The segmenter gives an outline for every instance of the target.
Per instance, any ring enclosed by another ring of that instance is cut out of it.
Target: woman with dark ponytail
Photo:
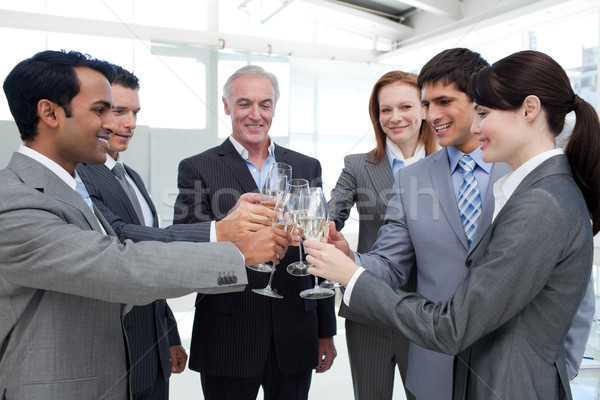
[[[476,115],[471,129],[480,139],[484,162],[507,162],[514,170],[494,184],[495,207],[492,225],[477,247],[468,256],[465,265],[470,271],[449,300],[435,303],[414,293],[395,292],[377,277],[357,266],[340,251],[325,243],[307,241],[308,261],[314,264],[309,272],[347,285],[345,300],[352,311],[366,315],[399,330],[417,345],[456,356],[453,399],[572,399],[566,368],[564,340],[590,281],[593,251],[593,235],[600,230],[600,123],[593,107],[574,93],[564,70],[550,56],[534,51],[523,51],[509,56],[480,71],[471,80],[468,93],[475,105]],[[564,152],[555,146],[555,139],[563,129],[566,115],[575,110],[576,122]]]
[[[524,104],[525,100],[532,96],[536,97],[544,111],[547,129],[554,139],[563,131],[566,116],[571,110],[575,112],[576,122],[564,153],[568,159],[573,177],[584,197],[593,223],[593,234],[599,233],[600,224],[600,123],[594,107],[574,93],[567,75],[560,65],[544,53],[533,51],[522,51],[499,61],[490,68],[483,71],[473,79],[470,89],[470,95],[476,104],[478,116],[485,117],[485,108],[503,111],[518,111]],[[480,124],[485,125],[485,118],[476,118],[474,125]],[[486,140],[480,138],[484,144],[482,148],[485,157]],[[493,154],[491,145],[487,162]],[[493,161],[509,161],[493,159]]]

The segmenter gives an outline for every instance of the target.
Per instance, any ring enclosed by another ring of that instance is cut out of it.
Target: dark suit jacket
[[[167,381],[170,375],[170,358],[169,347],[181,344],[174,316],[164,298],[144,306],[136,306],[125,316],[123,324],[126,332],[131,365],[131,381],[132,393],[138,393],[150,387],[158,377],[160,367],[164,378]],[[137,241],[154,239],[160,231],[156,229],[144,230],[127,229],[129,224],[137,226],[141,224],[131,202],[114,175],[105,165],[80,164],[77,169],[95,205],[107,219],[121,240],[130,239]],[[125,165],[126,171],[143,195],[154,216],[154,227],[158,226],[156,209],[146,190],[142,178],[132,169]]]
[[[240,377],[256,376],[262,371],[269,349],[273,343],[280,370],[285,374],[296,374],[310,370],[317,365],[318,339],[334,336],[336,330],[334,304],[334,298],[316,301],[302,299],[299,295],[300,291],[314,286],[314,277],[295,277],[287,273],[285,266],[298,259],[298,247],[290,247],[275,273],[272,285],[284,299],[274,299],[252,293],[251,288],[265,288],[270,274],[248,270],[249,283],[245,291],[231,295],[199,295],[197,299],[190,354],[190,369],[213,375]],[[179,193],[175,206],[174,223],[191,223],[219,218],[234,205],[242,193],[258,190],[245,162],[227,138],[221,145],[184,160],[180,163],[178,181]],[[306,179],[313,185],[320,185],[321,171],[320,163],[314,159],[276,145],[275,150],[275,160],[291,164],[293,177]]]
[[[588,286],[592,263],[593,239],[588,211],[584,200],[571,175],[567,158],[561,155],[548,159],[526,176],[502,209],[475,249],[471,249],[466,261],[467,275],[449,299],[435,302],[415,294],[405,293],[399,295],[369,272],[363,273],[354,286],[349,306],[357,312],[371,314],[380,321],[400,330],[416,343],[433,350],[456,355],[453,399],[571,399],[565,354],[565,338]]]

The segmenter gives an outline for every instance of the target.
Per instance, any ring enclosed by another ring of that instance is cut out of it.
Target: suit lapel
[[[105,187],[101,190],[107,190],[116,194],[116,198],[121,202],[129,214],[133,221],[137,221],[137,225],[141,223],[133,206],[128,196],[110,169],[105,164],[101,164],[97,165],[87,165],[94,169],[100,177],[101,182]]]
[[[132,179],[148,205],[152,213],[155,227],[157,227],[157,213],[154,205],[150,197],[140,176],[133,170],[124,164],[125,169],[128,174]]]
[[[378,163],[373,159],[371,155],[367,154],[366,156],[364,165],[369,179],[374,189],[381,201],[386,205],[389,200],[390,188],[394,185],[394,177],[388,162],[385,159]],[[384,198],[387,193],[388,198]]]
[[[473,238],[471,247],[469,253],[473,250],[486,233],[490,226],[495,206],[495,201],[493,193],[493,185],[499,178],[508,172],[497,164],[494,164],[492,167],[489,180],[486,199],[482,209],[482,213],[475,233]]]
[[[231,170],[234,178],[239,184],[244,192],[256,192],[259,190],[244,160],[237,151],[229,139],[227,139],[218,147],[218,154],[222,163],[222,168],[226,170]]]
[[[469,247],[458,209],[451,178],[447,149],[442,149],[444,150],[436,152],[435,161],[430,169],[431,177],[433,184],[433,188],[438,195],[440,200],[440,205],[451,227],[465,248],[468,249]]]
[[[51,197],[80,211],[91,228],[102,233],[98,220],[92,211],[74,189],[70,187],[54,173],[42,164],[20,153],[14,153],[12,158],[7,167],[15,172],[24,183]]]

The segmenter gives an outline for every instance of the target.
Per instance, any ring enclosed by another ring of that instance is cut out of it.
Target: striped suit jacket
[[[181,227],[158,229],[156,209],[145,188],[143,180],[134,170],[125,165],[126,171],[143,195],[154,216],[154,228],[141,225],[131,202],[112,172],[104,165],[80,164],[77,169],[94,203],[109,222],[121,240],[130,239],[134,241],[155,240],[166,242],[178,240],[191,241],[208,241],[210,224],[199,224],[193,229],[182,230]],[[135,306],[125,317],[123,323],[127,337],[131,364],[131,381],[132,393],[137,393],[149,388],[159,376],[159,370],[166,381],[170,375],[170,358],[169,347],[181,344],[174,316],[164,298],[144,306]]]
[[[236,377],[258,376],[265,364],[268,351],[273,343],[280,370],[285,374],[305,373],[316,366],[318,355],[318,338],[332,337],[336,331],[334,298],[315,301],[302,299],[298,292],[314,286],[314,277],[295,277],[287,273],[285,266],[298,259],[299,248],[290,246],[274,275],[272,285],[285,298],[276,300],[250,292],[252,288],[264,288],[270,275],[248,270],[248,284],[245,291],[234,294],[198,296],[197,300],[190,353],[190,369],[213,375]],[[259,191],[245,162],[235,149],[230,140],[226,139],[221,145],[184,160],[180,163],[178,181],[179,193],[175,206],[174,223],[190,223],[218,218],[235,204],[241,193]],[[313,185],[321,185],[321,166],[317,160],[276,145],[274,154],[277,161],[288,163],[293,167],[293,177],[306,179]]]

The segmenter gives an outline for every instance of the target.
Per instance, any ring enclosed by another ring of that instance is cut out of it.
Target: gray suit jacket
[[[417,270],[417,293],[433,301],[448,300],[468,272],[465,262],[469,249],[460,217],[451,179],[447,149],[442,149],[419,162],[402,170],[397,178],[392,196],[386,212],[386,224],[379,230],[378,238],[370,253],[360,255],[361,264],[394,287],[401,287],[414,266]],[[418,398],[442,400],[450,398],[452,382],[453,358],[411,343],[409,349],[409,358],[406,387]],[[574,323],[578,324],[570,333],[571,340],[567,340],[571,354],[572,377],[578,369],[588,336],[594,311],[594,295],[591,281],[586,299]],[[496,180],[510,171],[508,165],[500,163],[493,166],[486,198],[479,223],[471,248],[477,245],[490,225],[494,206],[492,187]]]
[[[106,398],[111,399],[127,399],[127,377],[125,352],[121,322],[123,303],[146,304],[157,298],[176,297],[198,291],[221,292],[242,290],[247,281],[243,260],[238,250],[230,243],[208,244],[174,243],[168,244],[153,242],[134,243],[127,241],[121,244],[116,237],[100,234],[101,229],[95,216],[75,191],[47,168],[27,156],[15,152],[6,169],[0,171],[0,315],[0,398],[73,400]],[[237,284],[224,284],[223,275],[237,276]],[[106,231],[113,232],[102,216],[97,214]]]
[[[546,161],[528,175],[515,191],[481,241],[468,257],[464,267],[469,272],[449,300],[432,301],[418,295],[408,293],[399,295],[369,273],[362,274],[354,287],[350,306],[402,331],[415,343],[434,350],[457,355],[454,380],[454,399],[571,399],[565,356],[565,338],[588,286],[592,262],[593,241],[588,211],[582,196],[571,176],[566,156],[556,156]]]

